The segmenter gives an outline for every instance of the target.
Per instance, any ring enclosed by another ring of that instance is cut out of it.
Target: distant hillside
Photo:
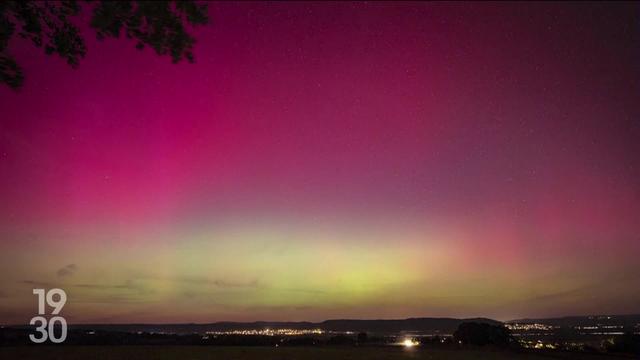
[[[380,333],[395,333],[403,331],[411,332],[430,333],[453,333],[462,322],[480,322],[494,324],[501,324],[498,321],[485,318],[458,319],[454,318],[410,318],[402,320],[328,320],[320,323],[318,327],[324,330],[331,331],[360,331]]]
[[[628,315],[601,315],[579,316],[570,316],[554,318],[550,318],[530,319],[531,318],[512,320],[505,322],[507,323],[538,323],[555,326],[566,327],[602,325],[617,325],[630,326],[632,327],[640,323],[640,314],[632,314]]]
[[[327,320],[319,323],[307,322],[221,322],[205,324],[88,324],[76,325],[70,324],[71,329],[78,329],[131,332],[158,332],[183,334],[190,333],[203,333],[209,331],[225,331],[272,328],[307,329],[321,329],[327,331],[345,332],[349,331],[356,332],[365,332],[385,334],[404,332],[452,334],[462,322],[479,322],[495,324],[500,324],[499,321],[483,318],[460,319],[452,318],[412,318],[408,319],[388,320],[357,320],[349,319]]]

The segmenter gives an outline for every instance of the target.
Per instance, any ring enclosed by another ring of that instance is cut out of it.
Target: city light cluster
[[[514,323],[512,324],[505,324],[505,325],[509,330],[514,331],[525,331],[542,330],[546,331],[551,330],[553,330],[553,326],[537,323],[524,323],[522,324],[518,323]]]
[[[290,329],[286,328],[282,329],[271,329],[268,328],[264,329],[248,329],[242,330],[220,331],[209,331],[205,333],[212,335],[238,335],[249,336],[253,335],[268,336],[289,336],[312,335],[319,335],[324,334],[324,331],[320,329]]]
[[[520,340],[520,344],[525,348],[534,349],[556,349],[560,347],[561,346],[557,343],[546,342],[541,340]]]

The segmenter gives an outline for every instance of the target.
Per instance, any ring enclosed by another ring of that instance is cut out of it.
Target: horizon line
[[[499,320],[484,316],[466,317],[432,317],[428,316],[401,318],[339,318],[327,319],[319,321],[297,320],[283,320],[275,321],[265,320],[243,321],[233,321],[225,320],[197,323],[199,322],[170,322],[148,323],[143,322],[121,323],[78,322],[68,322],[69,326],[78,325],[111,325],[115,326],[122,325],[128,325],[132,326],[139,325],[151,326],[186,325],[208,325],[226,323],[244,324],[257,323],[304,323],[319,324],[330,321],[403,321],[417,319],[440,319],[463,320],[485,319],[503,323],[525,320],[540,320],[563,319],[567,318],[578,317],[623,316],[640,316],[640,312],[634,313],[615,314],[607,313],[580,315],[569,315],[546,317],[529,317],[517,318],[506,320]],[[18,324],[0,323],[1,327],[23,326],[30,324]]]

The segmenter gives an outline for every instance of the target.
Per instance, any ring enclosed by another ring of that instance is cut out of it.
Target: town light
[[[402,343],[406,348],[412,347],[420,344],[416,341],[411,339],[405,339]]]

